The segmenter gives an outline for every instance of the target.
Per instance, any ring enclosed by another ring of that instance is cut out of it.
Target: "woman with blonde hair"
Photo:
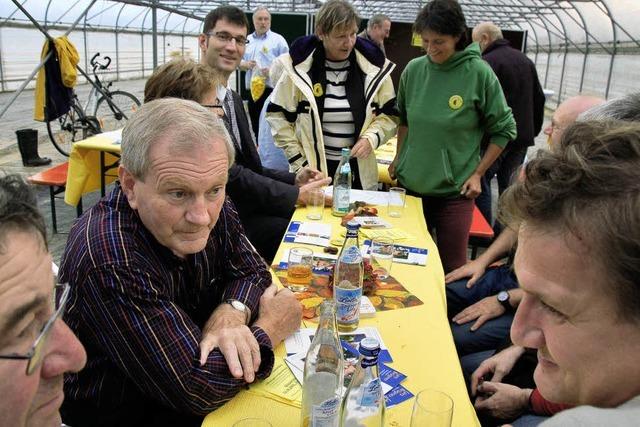
[[[367,40],[356,37],[360,20],[352,5],[345,0],[330,0],[321,7],[316,16],[316,30],[314,35],[298,38],[291,46],[289,53],[283,61],[283,74],[275,86],[267,112],[267,119],[270,123],[276,144],[284,149],[291,171],[296,171],[305,166],[315,168],[333,177],[340,161],[342,148],[351,148],[351,167],[354,179],[353,187],[373,190],[377,189],[378,175],[374,150],[396,133],[395,93],[390,75],[396,65],[386,59],[379,47]]]

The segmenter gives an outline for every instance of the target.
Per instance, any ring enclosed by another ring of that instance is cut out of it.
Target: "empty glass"
[[[386,237],[378,237],[373,239],[371,243],[370,258],[373,271],[378,277],[379,279],[384,280],[388,278],[391,268],[393,260],[394,246],[393,239]]]
[[[405,188],[393,187],[389,189],[388,200],[388,215],[392,217],[401,217],[403,213],[405,204],[406,192]]]
[[[412,427],[421,427],[425,426],[434,427],[451,427],[453,408],[453,400],[445,393],[435,390],[428,389],[421,391],[416,395],[410,425]]]
[[[314,189],[309,192],[307,207],[307,211],[306,218],[312,220],[322,220],[323,216],[324,206],[324,198],[325,196],[324,191],[321,187],[317,189]]]

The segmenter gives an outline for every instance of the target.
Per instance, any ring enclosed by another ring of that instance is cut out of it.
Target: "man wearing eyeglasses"
[[[268,263],[272,261],[297,204],[305,205],[312,190],[329,184],[331,180],[315,169],[303,168],[296,174],[263,167],[257,151],[248,119],[239,95],[227,87],[229,75],[238,68],[247,46],[248,21],[243,11],[233,6],[220,6],[209,13],[204,20],[203,31],[198,38],[201,51],[201,62],[220,72],[224,84],[218,88],[217,96],[225,111],[224,120],[236,151],[235,162],[229,172],[229,178],[226,189],[237,209],[248,237],[251,242]]]
[[[0,426],[23,427],[59,427],[61,423],[59,409],[63,399],[63,374],[67,372],[77,372],[84,366],[86,359],[84,348],[60,318],[68,298],[69,286],[54,286],[51,257],[48,253],[44,220],[37,210],[35,197],[30,187],[17,175],[0,176],[0,397]]]

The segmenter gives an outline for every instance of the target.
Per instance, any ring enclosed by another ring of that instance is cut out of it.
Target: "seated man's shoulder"
[[[560,412],[542,424],[541,427],[570,426],[601,426],[605,425],[628,426],[636,426],[640,417],[640,395],[615,408],[601,408],[590,406],[581,406]]]

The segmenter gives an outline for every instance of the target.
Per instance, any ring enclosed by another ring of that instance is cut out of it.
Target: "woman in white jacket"
[[[390,75],[395,65],[385,58],[380,49],[370,41],[356,37],[360,20],[350,3],[342,0],[330,0],[321,7],[316,17],[316,34],[297,39],[291,46],[289,54],[283,56],[284,72],[275,86],[266,116],[272,130],[276,144],[284,149],[292,173],[305,166],[316,168],[333,178],[338,165],[342,148],[351,148],[351,166],[353,173],[353,188],[376,190],[378,180],[374,150],[395,134],[397,126],[397,112],[395,104],[395,93]]]

